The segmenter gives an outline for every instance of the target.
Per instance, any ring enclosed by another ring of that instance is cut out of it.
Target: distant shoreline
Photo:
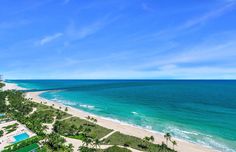
[[[48,100],[39,96],[43,93],[47,91],[41,91],[37,92],[29,92],[25,93],[27,98],[32,98],[34,102],[41,103],[45,103],[50,106],[54,104],[54,108],[60,109],[64,110],[67,106],[68,108],[67,114],[68,113],[72,115],[85,119],[88,115],[92,116],[96,118],[98,122],[96,123],[107,128],[115,130],[120,132],[126,134],[134,136],[141,138],[143,138],[146,136],[152,136],[156,139],[154,143],[159,144],[163,141],[165,141],[165,140],[162,133],[154,131],[148,130],[144,128],[129,124],[121,122],[120,122],[92,114],[73,107],[64,105],[55,101]],[[185,152],[205,152],[218,151],[195,143],[191,143],[187,141],[175,138],[173,139],[176,140],[178,145],[174,148],[178,151]],[[5,83],[6,85],[3,89],[3,90],[12,89],[21,90],[25,90],[25,88],[20,87],[13,83]]]

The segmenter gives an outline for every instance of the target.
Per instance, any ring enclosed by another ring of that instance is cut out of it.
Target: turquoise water
[[[35,90],[50,90],[42,95],[42,97],[84,110],[85,111],[124,122],[140,126],[151,130],[163,132],[170,132],[173,136],[190,141],[206,145],[225,152],[235,152],[236,146],[236,81],[230,80],[226,81],[216,80],[215,81],[201,80],[196,81],[192,80],[151,80],[147,81],[143,80],[17,80],[8,82],[16,82],[19,86]],[[62,92],[57,90],[62,88]]]
[[[14,144],[15,143],[16,143],[24,140],[30,137],[29,136],[27,133],[24,133],[14,136],[15,140]]]

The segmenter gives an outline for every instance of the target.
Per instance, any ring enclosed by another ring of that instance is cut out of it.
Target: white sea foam
[[[54,98],[50,100],[61,103],[66,105],[75,106],[76,104],[77,103],[67,100],[63,100],[55,98]]]
[[[172,133],[176,136],[183,139],[187,139],[190,140],[190,137],[185,133],[188,131],[184,131],[176,127],[172,126],[168,126],[167,128],[162,131],[164,132],[168,132]]]
[[[54,98],[49,100],[56,101],[59,99],[55,98]]]
[[[132,114],[137,115],[138,115],[138,113],[134,111],[135,112],[131,112]]]
[[[219,143],[212,139],[208,138],[210,140],[206,140],[214,147],[218,147],[217,148],[222,150],[226,152],[234,152],[236,151],[232,149],[223,144]]]
[[[181,129],[178,128],[174,126],[169,126],[162,132],[169,132],[173,134],[175,136],[180,139],[183,139],[193,143],[196,143],[204,145],[207,147],[215,148],[215,149],[226,152],[236,152],[236,151],[230,148],[223,144],[218,142],[212,138],[212,136],[201,133],[194,131],[188,131]]]
[[[90,109],[90,110],[95,108],[95,106],[85,104],[81,104],[78,106],[85,108]]]
[[[182,130],[182,132],[188,134],[192,135],[196,135],[197,136],[201,134],[199,133],[194,131],[190,132],[191,131],[186,131]]]
[[[134,123],[130,123],[125,121],[119,120],[114,118],[106,117],[101,116],[101,118],[105,119],[106,120],[112,121],[117,123],[121,123],[119,124],[130,126],[138,128],[143,129],[150,132],[155,133],[161,134],[164,135],[163,133],[155,130],[154,129],[153,131],[151,126],[147,126],[143,127],[135,124]]]
[[[147,126],[144,127],[151,130],[152,128],[152,126],[147,125]]]
[[[202,138],[200,141],[198,138],[197,143],[198,143],[211,147],[213,147],[221,151],[228,152],[236,152],[236,151],[230,148],[223,144],[218,142],[211,138],[207,137],[204,137],[206,138]]]

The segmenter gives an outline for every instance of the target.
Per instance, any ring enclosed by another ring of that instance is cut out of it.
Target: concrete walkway
[[[36,110],[37,112],[37,108],[35,107],[33,107],[33,109],[28,115],[28,116],[32,115]]]
[[[107,138],[112,135],[112,134],[116,132],[115,130],[111,132],[100,139],[100,141]]]
[[[62,121],[76,116],[68,116],[68,117],[61,119],[57,120],[60,121]]]
[[[72,144],[74,147],[74,152],[78,152],[79,147],[83,145],[81,144],[83,144],[81,140],[70,138],[62,136],[67,140],[65,141],[69,144]],[[137,150],[130,147],[126,147],[118,145],[118,146],[122,148],[126,148],[132,151],[133,152],[143,152],[138,150]],[[101,149],[106,149],[113,146],[114,145],[102,145],[98,148]]]

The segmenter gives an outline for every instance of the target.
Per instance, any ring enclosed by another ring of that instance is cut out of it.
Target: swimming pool
[[[15,143],[16,143],[26,139],[30,137],[29,136],[27,133],[24,133],[14,136],[15,140],[14,144]]]

